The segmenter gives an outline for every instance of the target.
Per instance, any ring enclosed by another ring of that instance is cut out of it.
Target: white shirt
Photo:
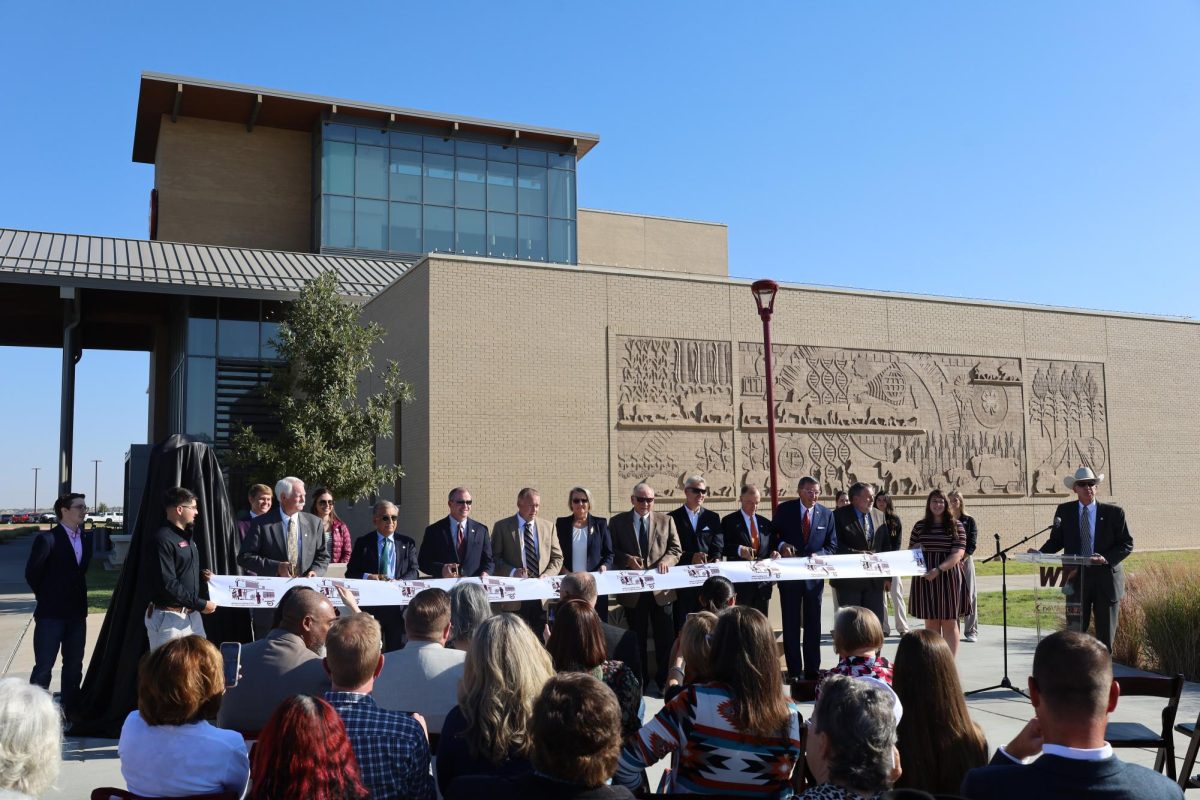
[[[249,764],[246,743],[238,731],[219,729],[204,721],[183,725],[148,725],[136,710],[128,715],[122,728],[118,746],[121,773],[130,792],[143,796],[182,796],[230,791],[243,795],[249,782]]]
[[[1049,755],[1075,760],[1086,761],[1096,761],[1108,759],[1113,757],[1113,747],[1107,741],[1101,748],[1075,748],[1046,742],[1043,746],[1042,753]],[[1010,754],[1002,744],[998,750],[1012,761],[1022,764],[1028,764],[1036,760],[1036,756],[1024,759],[1020,759]]]
[[[570,566],[571,572],[578,572],[587,571],[587,551],[590,522],[586,520],[582,527],[573,524],[571,537],[572,547],[572,561]]]
[[[699,505],[695,511],[694,511],[685,505],[684,507],[689,519],[691,525],[694,531],[698,532],[698,519],[703,507]]]

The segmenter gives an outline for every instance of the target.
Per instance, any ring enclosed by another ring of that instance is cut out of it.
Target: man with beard
[[[154,533],[153,547],[156,558],[152,565],[153,591],[144,617],[151,651],[172,639],[193,635],[206,636],[201,614],[211,614],[218,608],[213,601],[203,599],[199,593],[200,558],[192,539],[192,526],[198,513],[197,496],[187,488],[176,487],[167,491],[164,499],[166,523]]]

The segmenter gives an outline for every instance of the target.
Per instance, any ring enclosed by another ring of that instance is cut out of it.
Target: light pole
[[[95,469],[94,476],[94,485],[93,508],[99,508],[98,487],[98,465],[103,461],[100,459],[93,459],[94,469]]]
[[[751,287],[760,317],[763,323],[768,434],[770,493],[772,513],[776,512],[778,505],[778,493],[776,443],[773,367],[773,357],[770,326],[775,298],[779,287],[775,280],[761,279],[753,283]]]
[[[34,504],[33,513],[36,514],[38,509],[37,508],[38,479],[38,474],[41,468],[35,467],[31,469],[35,472],[34,491]]]

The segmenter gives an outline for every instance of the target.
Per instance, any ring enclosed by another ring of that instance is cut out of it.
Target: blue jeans
[[[61,705],[64,709],[72,710],[77,699],[83,675],[83,659],[86,637],[86,616],[73,619],[36,618],[33,641],[35,665],[31,674],[30,683],[49,689],[53,667],[60,650],[62,655],[61,686]]]

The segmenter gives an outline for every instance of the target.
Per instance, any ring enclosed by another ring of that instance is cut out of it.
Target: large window
[[[529,147],[510,146],[348,124],[322,123],[318,153],[321,185],[317,194],[321,247],[334,249],[390,252],[414,255],[436,251],[562,263],[576,263],[576,156]]]

